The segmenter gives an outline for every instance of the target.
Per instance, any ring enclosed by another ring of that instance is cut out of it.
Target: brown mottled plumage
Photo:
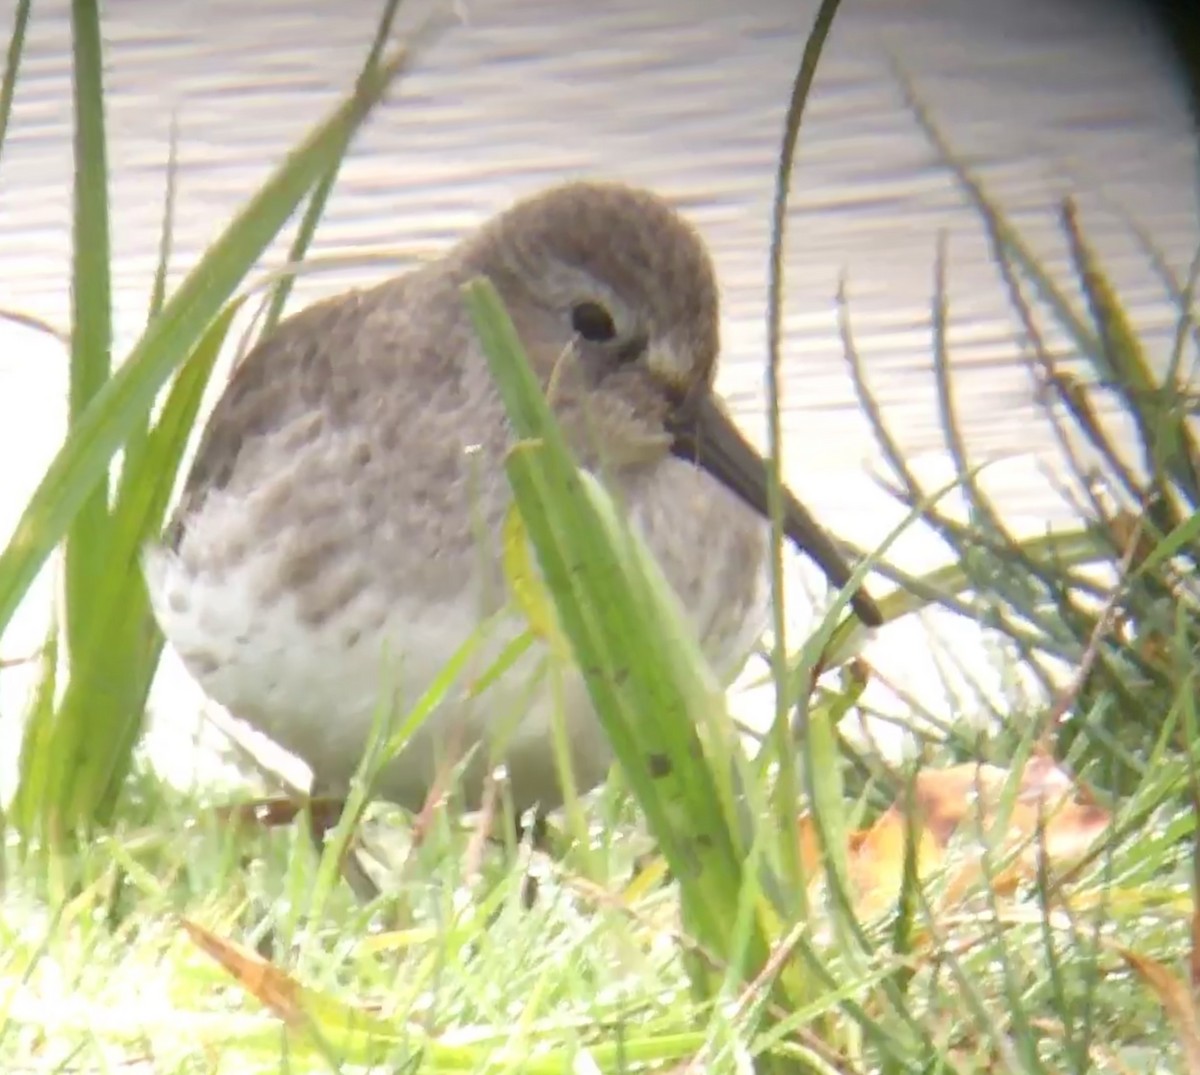
[[[766,622],[765,525],[763,467],[710,395],[718,349],[717,288],[708,256],[698,236],[656,195],[615,184],[574,182],[519,203],[429,265],[371,289],[323,301],[289,318],[238,367],[209,421],[177,513],[145,564],[156,615],[190,671],[213,698],[305,760],[323,788],[344,788],[360,757],[388,660],[394,664],[401,710],[416,698],[477,623],[507,600],[499,562],[500,530],[511,499],[501,464],[512,435],[462,303],[462,285],[482,273],[496,284],[544,384],[557,365],[553,405],[583,464],[603,471],[657,556],[719,672],[731,676]],[[551,749],[549,692],[525,689],[538,655],[530,654],[476,701],[457,694],[433,715],[381,776],[378,793],[412,808],[419,807],[440,768],[476,748],[463,770],[463,792],[473,806],[492,763],[506,761],[517,808],[561,802]],[[565,706],[577,781],[585,789],[602,780],[611,755],[580,680],[566,687]],[[848,575],[833,546],[789,495],[787,529],[840,586]],[[523,627],[515,616],[481,654],[480,667]],[[860,593],[855,607],[867,622],[878,622],[875,607]]]

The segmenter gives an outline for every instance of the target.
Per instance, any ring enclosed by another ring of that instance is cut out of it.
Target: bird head
[[[586,462],[614,468],[644,466],[671,454],[699,466],[764,518],[768,515],[768,468],[763,458],[734,425],[713,390],[719,350],[719,298],[714,268],[701,237],[666,201],[649,192],[615,183],[573,182],[520,201],[485,227],[461,253],[468,271],[487,276],[497,288],[562,423]],[[784,533],[817,563],[835,588],[844,587],[852,572],[834,542],[786,487],[782,491]],[[858,617],[872,627],[882,622],[879,609],[861,590],[851,600]]]

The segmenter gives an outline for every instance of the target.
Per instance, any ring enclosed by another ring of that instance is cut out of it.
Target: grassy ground
[[[789,1070],[1106,1071],[1181,1070],[1176,1036],[1157,996],[1130,969],[1121,946],[1177,969],[1189,942],[1190,819],[1161,806],[1118,838],[1057,897],[1036,880],[1017,896],[989,897],[984,887],[949,914],[916,915],[910,951],[897,952],[893,907],[863,924],[864,943],[838,936],[834,913],[813,907],[808,938],[822,983],[807,1006],[766,1019],[756,990],[738,982],[706,1001],[690,989],[676,891],[636,872],[634,859],[651,845],[612,791],[589,811],[597,833],[589,877],[543,856],[489,849],[480,860],[472,833],[440,816],[388,886],[389,896],[371,909],[358,906],[342,885],[318,901],[318,863],[302,832],[245,827],[146,781],[128,817],[80,853],[21,861],[11,842],[5,855],[0,1063],[5,1071],[249,1072],[374,1070],[485,1071],[759,1070],[771,1059]],[[401,819],[383,816],[371,831],[394,832]],[[532,910],[525,906],[530,874],[539,880]]]
[[[560,819],[556,855],[486,842],[482,823],[435,809],[412,847],[410,819],[371,807],[367,835],[387,850],[386,896],[364,908],[337,879],[337,857],[355,812],[320,859],[298,824],[276,824],[279,804],[257,811],[168,789],[135,761],[145,699],[161,647],[138,575],[110,571],[159,528],[206,383],[258,256],[303,205],[292,253],[302,259],[351,136],[405,62],[385,49],[394,5],[386,8],[357,90],[289,157],[175,292],[156,284],[154,316],[130,354],[112,361],[101,40],[92,4],[74,4],[77,136],[70,434],[0,557],[0,634],[53,549],[65,549],[62,631],[49,639],[24,743],[19,792],[0,817],[0,1072],[591,1071],[1043,1072],[1200,1070],[1200,1024],[1192,998],[1196,803],[1195,616],[1191,553],[1200,524],[1200,465],[1185,404],[1196,346],[1191,285],[1149,255],[1148,269],[1180,312],[1173,353],[1146,355],[1069,205],[1063,235],[1077,273],[1069,282],[1049,278],[912,99],[915,115],[975,203],[1024,331],[1013,347],[1047,393],[1047,420],[1061,433],[1068,489],[1081,505],[1078,530],[1021,542],[1008,533],[987,499],[955,417],[940,295],[934,298],[935,386],[967,511],[951,516],[910,476],[860,373],[849,310],[843,320],[846,355],[894,476],[894,496],[958,552],[947,569],[916,580],[879,561],[899,587],[882,602],[889,620],[937,604],[986,624],[1045,689],[1044,705],[1015,704],[981,736],[945,727],[920,739],[921,777],[842,739],[840,719],[862,705],[856,633],[836,612],[773,656],[779,713],[756,754],[747,754],[704,662],[681,639],[660,575],[597,487],[568,483],[572,464],[493,293],[481,285],[466,296],[516,427],[531,442],[508,466],[521,524],[550,586],[527,586],[521,610],[560,668],[578,656],[624,774]],[[965,759],[1011,774],[982,820],[966,809],[981,790],[971,781],[948,800],[967,814],[948,846],[907,794]],[[791,157],[830,2],[800,69],[780,160],[775,249],[781,249]],[[1077,777],[1066,816],[1024,793],[1023,763],[1065,762]],[[1118,443],[1092,404],[1088,377],[1109,384],[1137,436]],[[27,4],[19,5],[0,93],[0,149],[19,70]],[[387,720],[364,761],[363,780],[411,729]],[[1073,341],[1080,361],[1068,370],[1041,345],[1049,324]],[[267,295],[261,330],[280,316],[287,284]],[[648,779],[646,758],[670,758],[670,779]],[[768,305],[778,326],[778,260]]]

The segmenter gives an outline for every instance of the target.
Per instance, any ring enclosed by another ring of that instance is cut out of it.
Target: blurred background
[[[949,344],[960,416],[976,461],[994,460],[987,484],[1019,533],[1035,533],[1070,517],[1045,470],[1049,444],[1018,349],[1016,326],[977,218],[904,101],[904,76],[942,132],[1051,267],[1070,264],[1058,219],[1063,196],[1077,198],[1083,225],[1152,349],[1168,350],[1177,315],[1148,266],[1147,245],[1182,277],[1200,246],[1197,119],[1200,30],[1194,3],[1108,0],[844,0],[815,82],[792,183],[784,357],[786,478],[828,527],[864,546],[880,541],[900,514],[871,478],[878,465],[868,425],[858,413],[838,332],[835,296],[844,280],[859,351],[890,423],[931,480],[950,476],[937,423],[930,326],[935,250],[944,235],[948,253]],[[291,306],[393,273],[438,250],[521,194],[572,175],[614,176],[653,187],[675,200],[710,242],[723,286],[724,360],[718,384],[748,434],[765,444],[763,373],[770,204],[786,102],[816,4],[803,0],[468,0],[438,9],[427,1],[403,8],[408,28],[435,12],[440,30],[350,153],[313,251],[340,264],[302,277]],[[374,0],[153,3],[115,0],[104,8],[118,356],[142,328],[158,249],[171,131],[177,126],[179,172],[173,260],[176,281],[292,144],[352,83],[379,14]],[[69,308],[71,134],[69,20],[66,0],[41,0],[36,7],[0,174],[0,307],[65,328]],[[62,344],[33,329],[0,320],[0,535],[7,535],[63,436],[66,362]],[[896,624],[871,645],[871,662],[936,710],[952,707],[925,633],[952,630],[959,658],[983,668],[985,649],[958,624]],[[191,730],[203,701],[168,654],[155,700],[155,748],[168,769],[191,770],[178,733]],[[55,577],[51,571],[0,649],[10,660],[37,648],[44,635]],[[32,676],[13,668],[0,676],[1,739],[8,743]],[[894,554],[913,570],[936,564],[943,554],[930,536],[912,532]],[[0,0],[0,28],[11,25],[13,0]]]

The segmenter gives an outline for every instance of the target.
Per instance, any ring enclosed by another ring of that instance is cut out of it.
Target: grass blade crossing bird
[[[308,763],[322,792],[344,793],[370,733],[384,655],[396,659],[402,714],[481,620],[504,604],[500,537],[511,500],[502,461],[514,438],[463,303],[463,284],[483,274],[495,284],[543,384],[554,374],[552,405],[579,460],[606,480],[660,562],[714,667],[730,677],[766,625],[769,611],[767,473],[763,459],[734,426],[712,390],[718,354],[718,289],[710,258],[698,234],[660,196],[609,182],[571,182],[520,201],[459,242],[438,260],[378,286],[318,302],[286,319],[239,364],[208,421],[177,511],[160,541],[146,551],[145,570],[156,618],[187,668],[210,697]],[[555,808],[562,801],[552,747],[550,690],[528,693],[520,662],[477,699],[449,696],[381,772],[374,793],[418,810],[450,755],[481,745],[463,767],[460,785],[467,808],[478,807],[487,771],[504,761],[516,810]],[[565,690],[565,717],[577,785],[585,790],[603,781],[612,756],[580,678]],[[784,533],[840,588],[851,575],[835,544],[791,494],[784,490]],[[874,602],[860,590],[852,608],[871,627],[882,619]],[[501,759],[488,754],[502,726],[506,735]],[[497,649],[524,627],[514,614],[511,634],[495,640]]]

